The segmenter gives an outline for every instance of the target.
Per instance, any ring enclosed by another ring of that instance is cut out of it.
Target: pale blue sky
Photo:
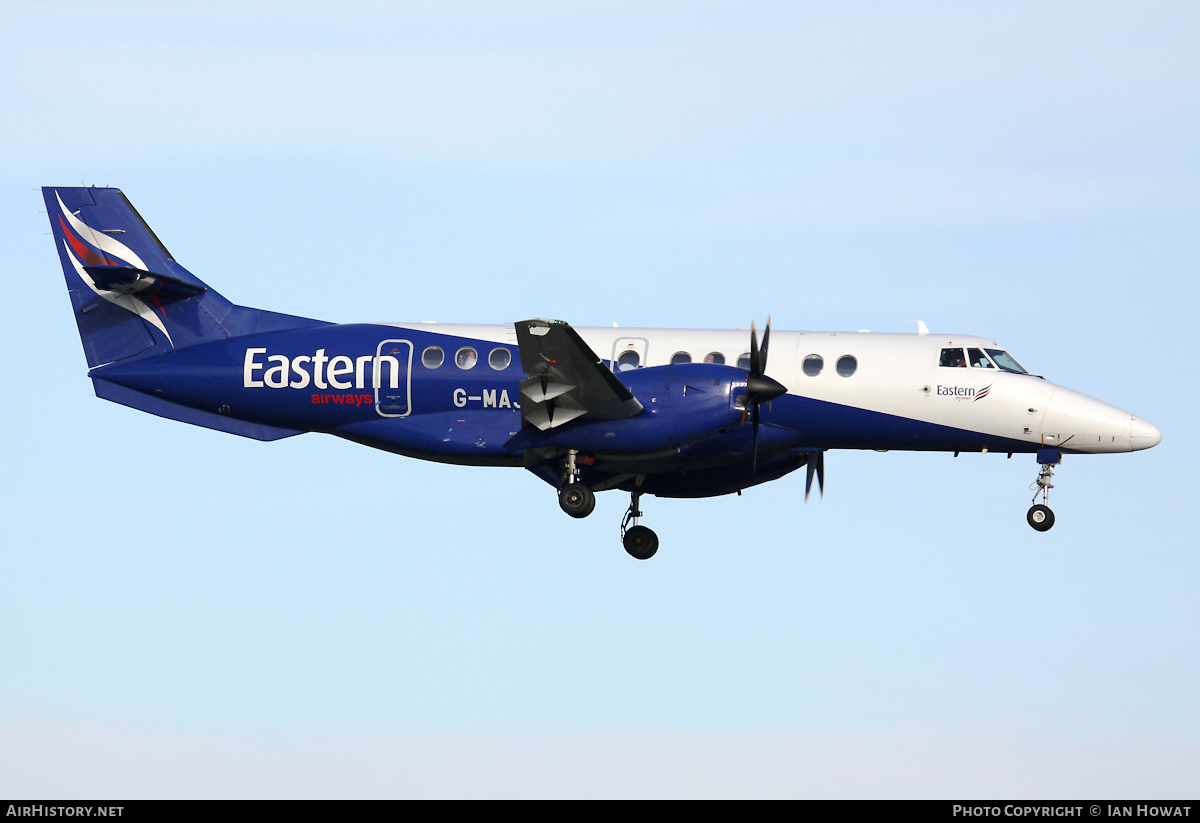
[[[16,289],[1,311],[9,345],[2,361],[5,549],[0,554],[0,796],[728,796],[1183,797],[1200,791],[1197,559],[1193,523],[1196,387],[1187,369],[1199,294],[1200,11],[1191,3],[455,3],[209,3],[196,10],[149,2],[2,3],[6,48],[0,55],[0,176]],[[312,434],[267,445],[163,420],[94,398],[36,187],[95,183],[121,186],[179,261],[235,302],[326,319],[498,322],[548,315],[578,324],[737,328],[772,315],[776,328],[955,331],[995,337],[1033,371],[1142,415],[1165,433],[1149,453],[1068,458],[1056,476],[1054,531],[1038,535],[1023,522],[1037,465],[1029,457],[830,453],[826,498],[803,505],[803,475],[714,500],[644,500],[663,549],[647,564],[630,560],[617,540],[627,496],[607,492],[585,522],[562,516],[550,488],[524,472],[421,464]]]

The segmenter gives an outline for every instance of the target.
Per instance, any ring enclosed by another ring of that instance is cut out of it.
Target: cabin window
[[[940,366],[945,367],[966,367],[966,361],[963,354],[963,349],[959,348],[945,348],[941,350]]]
[[[816,354],[811,354],[806,356],[803,362],[803,371],[807,376],[814,377],[820,374],[823,368],[823,357]]]
[[[443,364],[445,357],[444,351],[438,346],[430,346],[425,349],[422,355],[422,362],[425,367],[431,369],[435,369],[439,367]]]
[[[489,366],[495,370],[503,370],[507,368],[511,361],[511,352],[505,348],[496,348],[491,351],[488,360]]]
[[[1028,372],[1013,358],[1006,351],[997,349],[988,349],[986,350],[999,368],[1005,371],[1022,374],[1028,374]]]
[[[738,368],[744,370],[749,370],[751,365],[751,357],[749,353],[744,353],[738,358],[737,365]]]
[[[704,362],[709,364],[722,365],[726,364],[724,355],[718,352],[711,352],[704,357]]]
[[[971,367],[976,368],[995,368],[991,362],[980,348],[969,348],[967,351],[968,357]]]
[[[638,352],[633,350],[628,350],[621,353],[617,359],[617,371],[623,371],[635,369],[640,365],[640,356]]]
[[[461,369],[468,370],[474,367],[478,361],[478,352],[472,347],[463,347],[458,350],[455,357],[455,363]]]
[[[843,377],[850,377],[856,372],[857,366],[857,362],[856,358],[850,355],[844,355],[838,359],[836,366],[836,370],[839,375]]]
[[[691,363],[692,359],[690,353],[682,351],[676,353],[672,356],[670,361],[671,365],[686,364]]]

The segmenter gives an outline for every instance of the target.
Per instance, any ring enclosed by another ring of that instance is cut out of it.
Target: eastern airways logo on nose
[[[946,386],[938,384],[937,389],[937,396],[953,397],[957,399],[964,400],[970,399],[972,402],[976,402],[988,395],[993,384],[990,384],[982,389],[971,388],[956,386]]]

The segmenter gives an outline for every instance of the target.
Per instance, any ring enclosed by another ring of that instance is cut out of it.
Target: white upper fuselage
[[[987,367],[941,365],[943,349],[995,350],[1001,347],[989,339],[965,335],[795,331],[771,331],[766,373],[786,387],[790,395],[993,436],[1035,447],[1085,453],[1129,452],[1154,446],[1162,439],[1158,429],[1128,412],[1033,375],[1008,372],[989,362]],[[750,330],[717,330],[575,327],[596,355],[610,362],[619,375],[624,363],[636,360],[637,367],[665,366],[686,356],[698,364],[716,353],[730,366],[749,353]],[[511,345],[516,341],[513,326],[420,323],[397,326]],[[819,371],[810,363],[809,373],[804,370],[805,359],[815,355],[822,360]],[[839,360],[853,357],[853,370],[846,368],[839,370]],[[903,448],[902,444],[887,442],[878,447]]]

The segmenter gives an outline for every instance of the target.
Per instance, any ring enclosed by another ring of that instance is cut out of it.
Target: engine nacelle
[[[620,372],[616,376],[642,402],[643,410],[636,416],[614,420],[589,420],[585,417],[544,432],[524,431],[510,443],[510,448],[559,447],[604,454],[643,454],[667,451],[720,434],[741,423],[741,412],[737,405],[737,396],[744,395],[747,373],[733,367],[709,364],[679,364]]]

